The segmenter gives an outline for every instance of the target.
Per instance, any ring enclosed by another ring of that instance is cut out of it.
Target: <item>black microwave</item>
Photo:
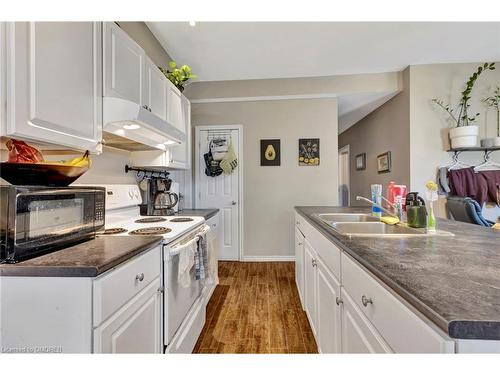
[[[96,233],[104,227],[105,221],[105,189],[101,187],[95,187],[79,186],[59,188],[50,187],[5,185],[0,187],[0,262],[13,263],[35,257],[48,252],[57,250],[94,237]]]

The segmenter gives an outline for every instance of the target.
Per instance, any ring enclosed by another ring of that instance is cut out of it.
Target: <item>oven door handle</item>
[[[182,250],[190,246],[191,246],[191,244],[198,241],[200,237],[197,235],[191,240],[184,244],[175,246],[176,247],[171,248],[169,252],[170,256],[174,256],[179,254]]]
[[[210,228],[208,225],[204,225],[200,230],[200,231],[196,233],[195,237],[187,242],[187,243],[175,246],[171,248],[169,252],[170,256],[174,256],[179,254],[181,251],[189,246],[194,242],[198,242],[200,238],[207,234],[210,230]]]

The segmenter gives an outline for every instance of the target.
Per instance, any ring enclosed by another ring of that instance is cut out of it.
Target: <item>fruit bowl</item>
[[[16,163],[2,162],[0,165],[0,177],[14,185],[29,185],[52,186],[68,186],[76,180],[88,170],[90,166],[79,166],[48,164],[26,163]]]

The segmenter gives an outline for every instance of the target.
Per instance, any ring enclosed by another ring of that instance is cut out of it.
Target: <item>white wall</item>
[[[442,64],[410,66],[410,178],[411,190],[423,192],[427,181],[435,179],[438,166],[448,164],[451,160],[451,155],[445,151],[448,146],[447,132],[448,124],[442,111],[431,102],[432,98],[440,98],[451,103],[456,104],[468,78],[475,70],[480,63],[471,63],[469,64]],[[481,112],[477,122],[480,127],[480,138],[495,136],[496,120],[494,110],[487,111],[480,99],[489,95],[493,87],[500,84],[500,63],[496,62],[497,70],[485,72],[481,75],[473,89],[471,103],[471,113]],[[480,164],[483,159],[483,153],[464,153],[460,155],[460,159],[471,164]],[[439,200],[437,213],[441,218],[446,216],[444,198]],[[500,210],[496,209],[484,212],[488,217],[495,219],[500,214]],[[492,159],[500,163],[500,151],[492,154]]]
[[[337,99],[298,99],[292,100],[192,104],[192,125],[220,125],[243,124],[243,135],[244,233],[244,256],[257,257],[280,257],[293,255],[294,205],[337,205],[338,164],[337,143]],[[320,138],[320,166],[298,166],[298,138]],[[260,166],[260,139],[281,138],[281,167]]]

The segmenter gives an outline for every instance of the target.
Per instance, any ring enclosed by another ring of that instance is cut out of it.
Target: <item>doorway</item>
[[[338,170],[339,176],[338,175],[339,185],[339,205],[346,207],[350,205],[350,161],[350,149],[349,145],[347,145],[338,150],[338,154],[339,166]]]
[[[243,209],[242,200],[242,178],[243,150],[242,146],[243,134],[241,125],[222,125],[218,126],[196,126],[195,139],[195,208],[218,208],[220,213],[219,240],[220,245],[218,256],[219,260],[241,260],[242,248]],[[224,139],[232,144],[238,160],[238,165],[231,175],[223,173],[215,177],[207,176],[204,171],[206,166],[204,156],[209,150],[210,142],[215,139]]]

